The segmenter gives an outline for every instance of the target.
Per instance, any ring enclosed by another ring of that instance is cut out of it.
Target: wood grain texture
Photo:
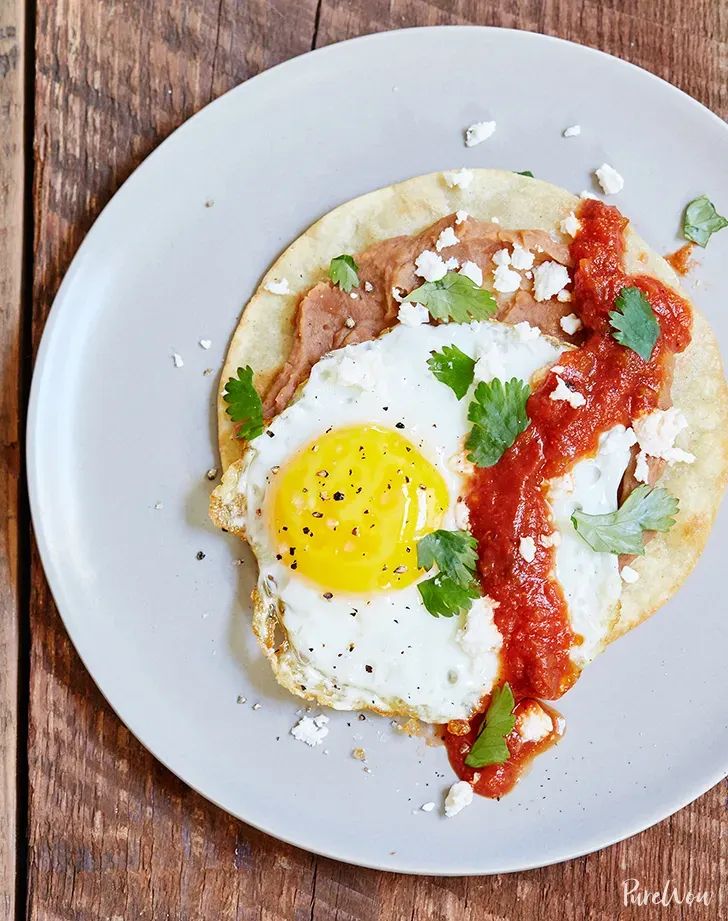
[[[23,7],[20,0],[0,0],[0,374],[0,918],[12,918],[15,908],[16,789],[19,635],[19,571],[18,540],[19,530],[20,408],[21,296],[23,247],[23,192],[24,170],[23,134],[24,127],[22,38],[24,31]]]
[[[132,919],[292,919],[310,921],[433,919],[440,921],[507,921],[538,917],[548,921],[654,918],[650,909],[621,907],[621,881],[631,876],[656,889],[669,877],[684,887],[713,890],[712,906],[662,909],[661,918],[719,918],[728,916],[728,830],[725,783],[662,824],[624,843],[567,864],[512,876],[463,879],[410,878],[361,870],[310,855],[254,831],[205,802],[154,761],[116,719],[83,668],[62,629],[35,553],[32,562],[32,643],[30,705],[29,919],[90,921]],[[36,347],[53,296],[73,254],[96,214],[131,170],[170,131],[211,98],[274,63],[318,45],[389,27],[460,22],[513,26],[563,35],[617,54],[663,75],[725,116],[728,112],[728,8],[723,0],[669,0],[590,3],[577,0],[526,0],[505,4],[482,0],[356,0],[344,3],[327,0],[198,0],[62,0],[39,4],[37,20],[34,329]]]

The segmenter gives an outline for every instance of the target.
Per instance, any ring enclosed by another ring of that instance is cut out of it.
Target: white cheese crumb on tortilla
[[[675,439],[687,426],[687,420],[680,410],[674,407],[664,410],[655,410],[633,421],[633,429],[640,448],[636,463],[635,478],[642,482],[648,482],[649,472],[647,456],[663,459],[670,465],[679,462],[691,464],[696,460],[693,454],[675,446]]]
[[[561,318],[559,322],[562,329],[567,334],[572,335],[579,331],[582,327],[582,322],[576,314],[572,313]]]
[[[437,254],[429,250],[425,250],[415,259],[416,274],[425,279],[425,281],[431,282],[439,280],[443,278],[447,272],[447,268],[442,258]]]
[[[636,570],[629,566],[624,566],[620,571],[621,579],[627,584],[632,584],[638,581],[640,577],[639,573]]]
[[[446,227],[441,232],[436,242],[435,247],[438,253],[444,249],[455,245],[459,243],[459,239],[456,235],[452,227]]]
[[[291,293],[291,291],[288,280],[284,278],[280,279],[274,279],[266,283],[264,287],[269,293],[280,295],[286,295]]]
[[[537,266],[534,270],[534,296],[537,302],[546,301],[555,296],[570,282],[568,271],[563,265],[554,261],[546,261]]]
[[[557,381],[557,385],[549,396],[552,401],[562,401],[567,402],[574,409],[579,408],[585,405],[586,401],[585,397],[580,392],[571,390],[559,375],[556,375]]]
[[[560,223],[560,228],[561,232],[574,238],[582,225],[572,210]]]
[[[461,209],[456,211],[456,219],[455,223],[458,225],[461,224],[468,219],[469,215],[467,211]]]
[[[536,551],[536,545],[532,536],[520,537],[519,548],[519,553],[526,562],[530,563],[535,559]]]
[[[443,177],[447,186],[451,188],[458,187],[466,190],[471,184],[475,175],[471,170],[464,168],[443,172]]]
[[[459,271],[459,274],[469,278],[475,284],[479,287],[481,287],[483,282],[483,274],[480,268],[475,262],[468,260],[462,266]]]

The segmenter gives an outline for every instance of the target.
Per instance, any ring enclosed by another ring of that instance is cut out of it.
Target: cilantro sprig
[[[717,212],[715,207],[707,196],[703,195],[690,202],[686,207],[683,219],[683,233],[686,239],[702,247],[706,246],[712,234],[728,226],[728,219]]]
[[[526,177],[530,178],[534,178],[534,175],[532,171],[528,170],[523,170],[525,171],[517,171],[517,174]]]
[[[659,325],[651,305],[638,287],[623,287],[615,300],[616,310],[609,313],[609,320],[613,330],[612,335],[616,341],[635,352],[646,361],[650,359],[660,332]]]
[[[430,370],[437,379],[448,386],[455,394],[459,401],[464,396],[474,379],[475,360],[463,352],[455,345],[445,346],[440,352],[433,351],[427,363]]]
[[[497,305],[492,293],[478,286],[469,278],[456,272],[448,272],[441,280],[426,282],[405,297],[403,301],[419,303],[425,306],[433,318],[445,321],[451,320],[460,323],[487,319],[495,313]]]
[[[224,386],[223,399],[228,405],[226,410],[232,421],[237,424],[236,433],[236,438],[251,440],[260,435],[264,429],[261,399],[253,384],[253,372],[250,366],[237,369],[237,376],[230,377]]]
[[[340,287],[344,292],[349,293],[355,287],[359,285],[358,266],[353,257],[347,254],[342,254],[332,259],[330,263],[329,272],[329,276],[332,282]]]
[[[473,399],[469,406],[468,417],[474,425],[466,441],[466,447],[469,451],[468,459],[479,467],[490,467],[497,463],[503,454],[515,441],[518,435],[526,429],[530,421],[526,411],[526,404],[531,391],[529,385],[515,377],[506,383],[496,378],[489,382],[481,382],[477,385]]]
[[[467,531],[435,530],[419,540],[417,547],[417,562],[419,568],[429,571],[436,565],[440,571],[433,577],[418,583],[418,589],[427,610],[434,616],[451,617],[470,608],[473,600],[481,595],[475,572],[477,561],[477,542]]]
[[[665,489],[641,485],[634,490],[618,510],[612,513],[591,515],[577,509],[570,518],[578,534],[594,551],[621,554],[643,555],[645,551],[643,531],[667,531],[674,525],[679,506],[679,501]]]
[[[515,701],[510,685],[506,682],[493,693],[479,734],[465,760],[467,767],[480,768],[493,764],[500,764],[508,761],[510,754],[505,739],[515,726],[515,717],[513,713]]]

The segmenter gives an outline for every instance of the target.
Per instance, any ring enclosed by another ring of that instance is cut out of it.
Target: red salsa
[[[583,323],[584,335],[582,346],[559,355],[560,377],[587,400],[578,410],[562,400],[549,399],[557,383],[555,374],[547,374],[526,404],[530,424],[494,467],[475,469],[468,497],[471,527],[479,547],[479,571],[483,592],[496,601],[495,622],[503,637],[501,682],[509,682],[517,702],[530,698],[557,699],[572,685],[579,675],[568,652],[580,639],[571,628],[565,598],[554,573],[554,549],[540,545],[538,537],[553,531],[543,483],[564,473],[579,459],[596,454],[600,435],[618,424],[629,426],[634,417],[656,408],[670,386],[673,355],[684,350],[690,341],[692,317],[688,302],[652,276],[628,275],[624,269],[624,233],[628,222],[617,209],[596,200],[586,200],[580,210],[581,228],[570,246],[573,263],[573,309]],[[515,732],[508,737],[510,761],[477,771],[464,766],[463,745],[473,741],[482,721],[482,712],[472,718],[467,736],[445,730],[444,737],[451,763],[461,778],[471,780],[479,773],[474,789],[485,796],[499,796],[515,784],[524,763],[555,739],[557,732],[538,743],[520,743]],[[650,302],[661,331],[649,362],[614,340],[608,318],[621,289],[637,286]],[[527,563],[518,550],[521,536],[532,535],[536,543],[536,559]]]

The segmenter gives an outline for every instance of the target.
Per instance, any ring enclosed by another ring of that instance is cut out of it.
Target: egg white
[[[415,583],[392,593],[361,595],[339,592],[325,600],[323,590],[278,561],[267,499],[275,475],[297,451],[328,430],[360,424],[385,426],[406,436],[440,473],[448,489],[449,503],[441,528],[461,528],[468,466],[463,460],[463,441],[471,426],[467,418],[468,396],[459,401],[449,388],[434,378],[426,363],[432,351],[454,344],[477,361],[476,379],[516,377],[528,381],[555,362],[565,346],[525,323],[513,326],[489,322],[409,327],[401,324],[379,339],[339,349],[319,361],[295,400],[248,449],[244,458],[228,471],[217,495],[228,510],[227,526],[246,535],[260,566],[257,596],[256,631],[263,642],[279,681],[297,694],[339,709],[373,709],[390,714],[405,714],[436,723],[469,717],[497,680],[502,639],[493,621],[493,606],[488,598],[475,602],[467,615],[436,619],[425,610]],[[575,503],[592,512],[616,509],[618,485],[629,454],[613,441],[605,437],[598,456],[575,466],[573,489],[552,483],[549,494],[555,525],[564,537],[558,550],[556,575],[564,587],[573,626],[586,640],[572,655],[579,665],[595,653],[613,619],[620,589],[615,556],[594,553],[575,533],[569,519]],[[595,489],[596,478],[588,465],[599,469],[600,487]]]

